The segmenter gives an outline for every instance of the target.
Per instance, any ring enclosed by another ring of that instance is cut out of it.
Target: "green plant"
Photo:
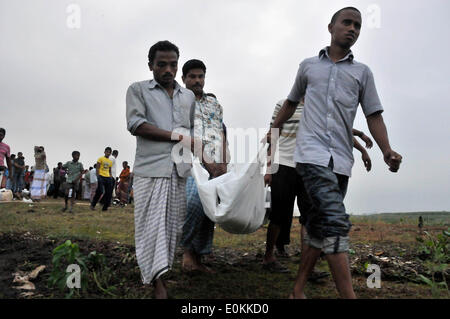
[[[66,294],[66,298],[71,298],[74,294],[80,297],[80,291],[76,288],[67,288],[67,278],[72,274],[65,271],[70,264],[77,264],[80,268],[80,275],[81,291],[84,292],[88,289],[89,282],[95,282],[96,287],[103,292],[111,296],[116,297],[113,293],[116,287],[107,285],[112,276],[110,270],[107,266],[106,259],[104,255],[95,251],[91,252],[86,256],[80,253],[79,246],[68,239],[65,243],[57,247],[53,251],[53,257],[52,261],[53,265],[53,269],[49,279],[49,285],[52,287],[57,287],[63,292],[66,288],[70,291]]]
[[[84,257],[80,253],[78,245],[69,240],[57,247],[53,251],[53,256],[52,260],[53,268],[49,278],[49,285],[53,287],[56,286],[62,291],[68,288],[70,292],[66,294],[66,298],[71,298],[75,294],[79,295],[79,292],[77,288],[69,288],[67,287],[67,278],[72,274],[66,271],[67,267],[72,264],[76,264],[80,266],[81,274],[81,289],[86,289],[87,285],[87,268]]]
[[[106,263],[106,259],[104,255],[95,251],[89,253],[87,260],[89,264],[94,281],[99,289],[103,292],[111,296],[117,297],[113,292],[117,288],[114,286],[109,286],[109,281],[111,280],[112,274],[109,268]]]
[[[441,289],[445,288],[448,292],[448,286],[446,282],[447,274],[449,268],[450,254],[449,256],[450,244],[450,227],[447,231],[443,231],[442,233],[435,236],[425,231],[426,238],[418,237],[416,238],[421,244],[419,248],[419,253],[426,256],[426,259],[424,265],[427,269],[432,279],[430,279],[422,275],[418,277],[425,283],[430,286],[433,297],[437,298],[439,296]],[[442,277],[442,281],[438,283],[436,278],[437,276]]]

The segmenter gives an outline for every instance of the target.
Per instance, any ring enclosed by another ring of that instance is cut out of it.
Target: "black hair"
[[[77,154],[80,155],[80,152],[78,151],[73,151],[72,153],[72,157],[73,156]]]
[[[345,10],[352,10],[358,12],[360,15],[361,13],[357,8],[353,7],[346,7],[344,8],[343,8],[339,10],[332,16],[330,24],[334,24],[339,16],[340,13]]]
[[[94,167],[89,167],[89,170],[92,170],[93,168]]]
[[[206,68],[205,64],[201,61],[196,59],[191,59],[184,64],[182,68],[182,74],[184,78],[188,73],[190,70],[195,69],[202,69],[206,74]]]
[[[118,150],[114,150],[112,153],[112,155],[118,154]]]
[[[108,151],[112,151],[111,147],[107,147],[106,146],[105,151],[110,150]]]
[[[149,64],[152,65],[157,51],[165,51],[163,52],[173,51],[177,54],[177,58],[179,58],[179,50],[177,46],[170,42],[166,40],[164,41],[160,41],[153,45],[150,49],[148,55]]]
[[[4,136],[6,134],[6,130],[4,128],[0,128],[0,132],[3,132]]]
[[[15,159],[16,155],[15,154],[11,154],[10,157],[14,157]]]
[[[93,168],[96,168],[97,166],[97,164],[94,164]]]
[[[216,95],[212,93],[206,93],[206,95],[214,98],[217,99]]]
[[[126,163],[128,167],[128,163],[129,162],[125,161],[121,164],[125,164]]]
[[[58,162],[57,165],[61,165],[60,164],[62,165],[62,162]]]

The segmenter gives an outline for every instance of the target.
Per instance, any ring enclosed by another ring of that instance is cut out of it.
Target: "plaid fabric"
[[[180,245],[186,249],[189,249],[200,255],[210,254],[212,250],[212,245],[214,233],[214,223],[205,215],[194,179],[192,177],[188,177],[186,187],[187,208],[186,213],[186,218],[183,227],[183,233]]]
[[[33,179],[31,187],[31,198],[34,199],[40,199],[46,197],[47,183],[45,170],[35,170]]]
[[[185,187],[186,180],[178,176],[174,164],[171,177],[153,178],[148,178],[136,176],[134,181],[135,223],[135,238],[136,254],[138,265],[141,271],[142,279],[144,284],[150,283],[157,279],[171,268],[173,263],[177,242],[180,237],[186,210]]]

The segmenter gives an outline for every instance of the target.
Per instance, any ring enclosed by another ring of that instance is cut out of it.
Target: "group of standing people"
[[[403,157],[391,148],[382,115],[383,109],[378,96],[373,75],[369,67],[355,60],[351,48],[358,38],[362,23],[361,12],[352,6],[336,11],[328,26],[332,43],[320,51],[318,56],[306,59],[300,64],[294,84],[289,95],[277,104],[272,119],[269,132],[263,141],[269,143],[270,154],[265,182],[272,186],[272,209],[267,235],[266,253],[263,259],[263,268],[273,271],[286,271],[274,256],[275,245],[281,250],[288,242],[295,197],[298,202],[302,227],[302,248],[301,259],[291,298],[305,298],[304,288],[319,256],[323,255],[328,263],[339,294],[344,298],[355,298],[348,260],[350,221],[343,204],[353,163],[353,146],[360,151],[366,170],[370,171],[372,163],[366,149],[360,145],[354,136],[360,137],[369,149],[373,144],[370,138],[360,131],[353,129],[353,123],[360,103],[371,134],[380,148],[385,162],[393,173],[398,171]],[[182,79],[186,88],[181,87],[175,79],[178,67],[179,49],[168,41],[161,41],[149,48],[148,65],[153,75],[152,80],[133,83],[128,89],[126,97],[127,128],[137,139],[135,167],[135,232],[136,254],[144,284],[153,284],[156,298],[167,298],[167,289],[161,276],[171,268],[177,243],[184,247],[183,268],[189,270],[213,271],[201,264],[201,257],[211,252],[214,224],[204,215],[195,182],[171,156],[172,147],[178,143],[191,150],[200,160],[212,179],[227,172],[226,128],[223,123],[222,108],[215,97],[203,92],[206,68],[200,60],[189,60],[183,67]]]
[[[17,199],[22,199],[23,189],[29,190],[32,201],[39,201],[51,194],[55,200],[61,194],[65,199],[65,205],[62,211],[73,212],[74,201],[78,197],[83,197],[81,193],[84,185],[85,194],[89,194],[84,198],[90,200],[92,210],[100,199],[104,212],[111,204],[114,192],[118,200],[119,205],[124,206],[130,202],[132,195],[132,174],[126,160],[122,164],[123,168],[118,178],[116,176],[116,160],[118,156],[118,150],[112,151],[110,147],[105,148],[105,156],[100,157],[95,165],[87,170],[83,169],[83,165],[80,161],[80,151],[72,151],[72,160],[65,163],[59,162],[55,168],[50,173],[46,160],[46,154],[43,146],[34,146],[34,166],[29,170],[22,152],[17,152],[17,157],[11,153],[10,146],[3,142],[7,132],[4,128],[0,128],[0,188],[5,188],[11,190]]]
[[[25,165],[25,159],[22,152],[18,152],[16,158],[15,154],[11,154],[11,150],[9,145],[3,142],[6,135],[6,130],[0,127],[0,188],[5,188],[11,190],[15,197],[22,200],[22,191],[25,189],[29,190],[32,199],[37,201],[46,196],[47,190],[47,174],[49,170],[46,161],[46,155],[43,146],[34,146],[34,155],[35,163],[29,171],[29,165]]]
[[[112,151],[111,147],[105,147],[104,156],[99,158],[94,166],[89,168],[88,170],[84,169],[83,164],[79,161],[80,157],[80,151],[72,151],[72,160],[65,163],[66,164],[58,163],[58,167],[54,169],[54,177],[58,176],[60,184],[65,173],[67,174],[64,184],[65,205],[62,210],[64,213],[67,209],[72,213],[76,196],[83,197],[81,193],[83,188],[81,183],[84,179],[85,198],[90,200],[90,206],[91,210],[95,210],[95,206],[99,201],[102,205],[102,211],[107,211],[112,202],[113,194],[115,190],[120,206],[125,206],[129,201],[130,197],[130,183],[132,176],[128,162],[124,161],[122,170],[119,177],[119,183],[116,182],[116,161],[118,154],[117,150]]]

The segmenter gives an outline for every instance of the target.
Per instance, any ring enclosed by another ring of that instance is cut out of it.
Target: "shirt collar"
[[[159,87],[162,89],[164,89],[165,88],[156,81],[157,80],[152,79],[150,80],[149,81],[148,88],[151,89],[153,89],[158,86]],[[181,87],[175,79],[174,84],[175,82],[174,93],[177,93],[178,91],[183,92],[179,89],[181,89]]]
[[[323,58],[325,55],[329,60],[330,58],[328,52],[330,47],[328,46],[319,51],[319,59]],[[342,59],[337,62],[341,62],[346,60],[349,60],[349,62],[353,63],[354,57],[353,52],[350,50],[346,56]]]

